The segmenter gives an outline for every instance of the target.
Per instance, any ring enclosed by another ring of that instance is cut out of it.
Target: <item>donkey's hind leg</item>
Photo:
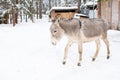
[[[66,60],[68,53],[68,51],[72,44],[72,42],[73,41],[69,40],[65,48],[64,56],[63,63],[64,64],[66,64]]]
[[[107,59],[111,58],[110,57],[110,51],[109,46],[109,42],[107,38],[107,32],[102,34],[102,38],[107,48]]]
[[[92,57],[92,61],[96,61],[95,60],[98,55],[100,48],[100,40],[98,39],[94,41],[96,42],[96,52],[93,58]]]
[[[110,51],[109,46],[109,42],[107,38],[107,37],[103,38],[102,38],[105,44],[106,44],[107,50],[107,59],[111,58],[110,57]]]
[[[80,66],[82,65],[80,63],[82,59],[82,42],[81,40],[78,44],[79,57],[79,60],[77,65]]]

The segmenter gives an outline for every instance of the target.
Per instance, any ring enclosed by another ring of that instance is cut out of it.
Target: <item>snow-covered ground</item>
[[[70,48],[68,57],[66,65],[62,65],[62,61],[64,52],[64,48],[67,41],[65,37],[59,42],[57,46],[52,46],[50,40],[50,35],[49,28],[51,23],[47,21],[49,20],[45,17],[41,20],[36,20],[35,23],[30,23],[32,22],[26,23],[21,23],[17,24],[14,28],[11,24],[0,24],[0,80],[120,80],[120,32],[118,31],[109,30],[108,33],[108,37],[110,44],[110,46],[111,56],[109,60],[106,59],[106,49],[105,45],[102,40],[101,43],[101,48],[98,57],[95,62],[92,62],[91,59],[95,52],[95,44],[94,42],[86,43],[84,44],[83,55],[83,59],[81,63],[82,66],[80,67],[77,66],[78,56],[77,45],[75,44]]]

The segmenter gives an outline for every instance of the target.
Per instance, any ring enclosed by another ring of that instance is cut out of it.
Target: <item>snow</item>
[[[87,15],[83,14],[75,13],[74,16],[74,18],[78,18],[78,20],[81,16],[84,17],[89,17]]]
[[[76,7],[52,7],[50,11],[51,12],[53,10],[76,10],[78,8]]]
[[[109,60],[106,59],[106,49],[105,45],[102,40],[101,43],[101,48],[98,56],[95,62],[91,61],[93,54],[94,56],[95,48],[95,43],[93,42],[85,43],[83,46],[83,59],[81,63],[81,67],[78,67],[77,64],[78,56],[77,45],[75,44],[72,45],[69,51],[69,55],[68,56],[66,65],[62,65],[62,61],[64,52],[64,48],[66,44],[67,40],[66,37],[62,37],[64,38],[56,45],[58,46],[52,46],[51,42],[50,41],[50,34],[49,29],[51,22],[48,22],[48,19],[45,15],[42,20],[36,20],[34,24],[30,21],[27,23],[20,23],[18,24],[14,27],[12,27],[12,24],[0,24],[0,80],[119,80],[120,78],[120,61],[120,33],[119,31],[111,30],[108,31],[108,38],[110,42],[110,46],[111,56]]]
[[[85,5],[91,6],[92,5],[97,5],[97,0],[95,1],[88,1]]]

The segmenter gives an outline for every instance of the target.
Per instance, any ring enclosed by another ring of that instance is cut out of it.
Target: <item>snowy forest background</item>
[[[90,1],[88,0],[0,0],[0,16],[4,15],[4,13],[8,13],[10,15],[7,17],[10,17],[10,19],[9,23],[13,23],[13,25],[14,27],[17,22],[18,24],[18,19],[19,17],[21,23],[23,20],[27,22],[29,18],[32,22],[34,22],[34,18],[39,19],[41,19],[43,14],[45,14],[49,15],[49,10],[53,7],[70,7],[77,6],[78,8],[78,12],[80,12],[80,4],[87,2],[85,1]],[[7,20],[6,24],[8,22]]]
[[[96,48],[95,42],[94,41],[87,43],[83,44],[83,60],[81,61],[81,65],[79,68],[76,64],[79,56],[77,48],[77,44],[73,44],[69,50],[69,54],[67,60],[67,64],[65,65],[62,64],[63,57],[64,53],[64,49],[67,43],[67,38],[65,37],[64,36],[58,44],[58,45],[54,46],[51,44],[51,40],[50,33],[49,29],[52,22],[49,21],[49,10],[54,6],[79,6],[80,2],[85,2],[88,0],[0,0],[0,17],[5,13],[9,13],[9,19],[11,24],[0,24],[0,80],[120,80],[120,31],[114,30],[108,30],[108,38],[110,45],[110,58],[108,61],[106,58],[106,54],[107,52],[106,47],[102,40],[99,42],[101,42],[101,46],[99,54],[95,62],[92,62],[92,58],[95,52]],[[0,18],[1,21],[3,18]]]

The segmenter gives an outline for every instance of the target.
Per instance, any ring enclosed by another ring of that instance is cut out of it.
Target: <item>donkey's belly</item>
[[[101,38],[101,35],[91,37],[87,37],[83,34],[82,33],[81,38],[84,43],[87,42],[93,41]]]
[[[93,41],[101,38],[99,37],[101,36],[96,36],[98,37],[87,38],[83,38],[82,40],[84,43],[87,42]]]

